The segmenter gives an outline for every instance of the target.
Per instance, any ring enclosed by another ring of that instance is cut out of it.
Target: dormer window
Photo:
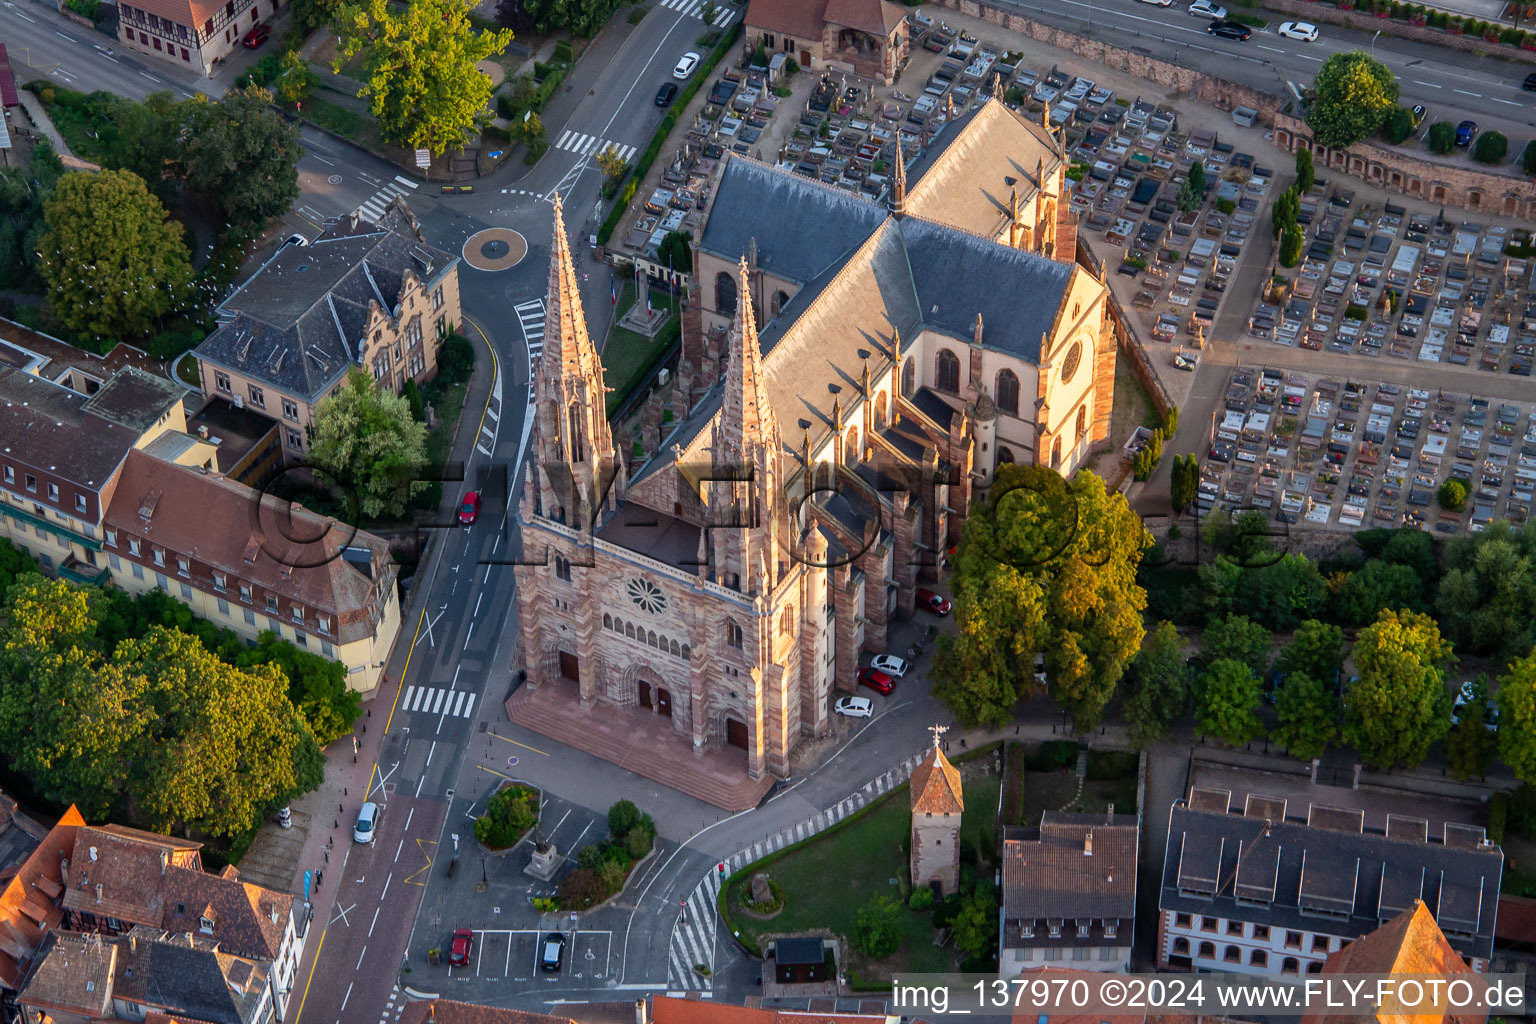
[[[322,616],[317,616],[317,627],[319,632],[323,635],[330,636],[330,621],[328,617]]]
[[[105,531],[105,538],[108,546],[116,547],[118,542],[116,529],[108,527]]]
[[[212,934],[214,929],[214,922],[206,916],[201,916],[199,920],[199,928],[202,933],[207,934]]]
[[[53,483],[47,483],[47,494],[49,499],[56,502],[59,500],[60,494],[59,487]]]
[[[131,556],[140,556],[141,552],[141,546],[139,540],[131,538],[128,543]]]
[[[1061,933],[1059,924],[1053,923],[1049,925],[1049,938],[1059,938]]]
[[[214,572],[213,577],[215,590],[221,593],[225,592],[227,588],[227,577],[224,573]]]
[[[87,510],[87,501],[84,495],[77,494],[75,497],[75,508],[77,512],[84,514]]]
[[[239,588],[240,594],[240,598],[243,602],[250,603],[253,601],[253,589],[251,585],[242,583]]]
[[[163,549],[155,548],[152,553],[152,558],[155,565],[163,567],[166,565],[165,558],[165,554]]]
[[[1104,921],[1103,928],[1105,938],[1112,939],[1116,937],[1117,929],[1117,923],[1113,921]]]
[[[1085,922],[1079,922],[1077,928],[1077,936],[1080,938],[1087,938],[1089,935],[1090,925]]]
[[[302,607],[295,605],[291,611],[293,621],[299,624],[303,624],[304,620],[304,611]]]
[[[1034,921],[1027,921],[1023,923],[1021,931],[1021,937],[1027,939],[1034,937]]]
[[[278,597],[268,594],[266,598],[266,607],[268,612],[275,614],[279,611]]]
[[[190,577],[190,564],[188,559],[183,557],[177,556],[177,564],[178,574],[184,577]]]

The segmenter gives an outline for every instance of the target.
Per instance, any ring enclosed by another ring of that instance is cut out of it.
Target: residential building
[[[13,993],[21,987],[44,940],[62,925],[65,914],[61,899],[65,886],[64,873],[73,849],[75,831],[87,823],[72,805],[9,878],[0,897],[0,988]]]
[[[397,1024],[577,1024],[570,1017],[469,1003],[441,998],[407,1001]]]
[[[559,206],[551,258],[544,353],[534,381],[534,461],[518,516],[529,563],[517,566],[519,656],[529,682],[507,701],[512,720],[723,807],[751,807],[788,768],[797,743],[828,728],[834,691],[854,689],[861,650],[884,651],[892,622],[913,613],[919,583],[937,579],[972,496],[1000,462],[1023,461],[1071,473],[1108,434],[1116,342],[1105,318],[1106,287],[1057,244],[1058,193],[1035,198],[1043,213],[1028,247],[997,243],[997,209],[971,200],[1018,170],[1009,153],[1059,189],[1060,141],[990,102],[943,137],[952,159],[987,169],[971,179],[958,174],[921,208],[939,210],[949,190],[959,223],[942,223],[913,213],[899,175],[889,208],[750,160],[728,157],[697,253],[700,286],[689,299],[670,423],[641,441],[646,455],[630,460],[631,444],[616,446],[603,409],[603,368],[587,332]],[[935,155],[923,177],[950,173]],[[635,757],[635,733],[646,734],[646,753]],[[774,318],[759,333],[761,310]]]
[[[1005,828],[1003,850],[1003,881],[999,967],[1002,977],[1057,961],[1082,972],[1130,971],[1135,917],[1139,830],[1135,815],[1081,814],[1045,811],[1039,826]]]
[[[747,50],[754,50],[761,45],[768,54],[783,53],[807,70],[839,72],[875,79],[888,86],[894,84],[910,56],[910,41],[905,7],[889,0],[751,0],[744,19]]]
[[[635,1024],[896,1024],[907,1019],[913,1024],[923,1024],[923,1018],[908,1018],[895,1013],[885,1013],[883,999],[875,1000],[853,1012],[830,1009],[794,1010],[724,1004],[714,1000],[696,1000],[657,995],[636,1003]]]
[[[1479,827],[1444,821],[1439,835],[1430,835],[1427,820],[1403,814],[1388,814],[1384,830],[1364,827],[1365,811],[1309,804],[1303,813],[1290,816],[1285,799],[1250,794],[1236,805],[1229,790],[1193,788],[1170,809],[1167,849],[1159,894],[1158,966],[1284,977],[1321,973],[1328,956],[1421,902],[1428,907],[1452,949],[1480,974],[1490,965],[1504,854]]]
[[[461,322],[457,258],[428,244],[404,201],[397,196],[375,224],[356,214],[330,225],[307,246],[285,245],[219,306],[219,327],[195,349],[203,394],[259,413],[280,424],[286,460],[301,460],[308,447],[307,433],[315,405],[341,385],[353,367],[371,375],[377,385],[399,393],[408,378],[423,383],[435,375],[439,342]]]
[[[279,0],[231,0],[221,3],[216,0],[132,0],[118,5],[121,40],[128,48],[183,68],[190,68],[205,76],[211,76],[219,63],[238,51],[247,33],[264,19],[271,20],[286,5]]]
[[[909,859],[910,880],[913,887],[935,885],[940,896],[957,893],[959,882],[959,837],[964,807],[963,788],[960,774],[944,755],[940,747],[939,731],[936,730],[932,749],[913,769],[909,787],[912,816]]]
[[[1433,976],[1449,980],[1459,975],[1476,980],[1476,974],[1452,947],[1422,900],[1415,900],[1413,906],[1373,931],[1328,955],[1322,970],[1322,975]],[[1301,1018],[1301,1024],[1437,1024],[1480,1024],[1487,1019],[1487,1011],[1452,1010],[1443,999],[1438,1013],[1424,1006],[1405,1007],[1395,999],[1388,1004],[1360,1006],[1358,1015],[1309,1013]]]

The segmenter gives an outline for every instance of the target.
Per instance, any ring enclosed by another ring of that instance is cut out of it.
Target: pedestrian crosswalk
[[[400,704],[402,711],[444,715],[448,717],[470,717],[476,696],[468,691],[415,686],[408,686]]]
[[[668,969],[668,990],[680,992],[710,990],[714,963],[717,920],[716,901],[721,881],[719,871],[711,870],[688,897],[686,909],[672,935]],[[705,974],[695,971],[695,965],[707,967],[711,973]]]
[[[610,146],[614,148],[621,160],[627,162],[635,155],[636,147],[606,141],[594,136],[567,129],[555,143],[555,148],[585,156],[596,157]]]
[[[546,311],[543,297],[513,305],[514,310],[519,320],[524,336],[529,355],[530,364],[542,354]]]
[[[706,0],[660,0],[660,7],[680,12],[685,16],[704,18],[703,10]],[[723,3],[714,4],[716,12],[713,16],[711,24],[722,28],[728,26],[736,15],[736,11],[731,7]]]
[[[394,181],[387,183],[371,197],[359,205],[357,211],[374,223],[378,223],[389,204],[396,196],[409,196],[419,187],[416,183],[402,176],[396,176]]]

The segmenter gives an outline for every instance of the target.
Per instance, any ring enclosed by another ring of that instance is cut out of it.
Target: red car
[[[451,966],[464,967],[468,965],[473,947],[473,932],[468,929],[458,929],[453,934],[448,960]]]
[[[471,491],[466,494],[459,510],[458,516],[460,524],[471,525],[476,521],[481,506],[481,497],[478,492]]]
[[[884,672],[868,667],[859,670],[858,678],[860,685],[866,686],[884,695],[890,695],[894,688],[894,680]]]
[[[254,49],[259,47],[270,37],[271,31],[270,26],[263,24],[259,24],[251,29],[244,37],[243,43],[246,48]]]
[[[928,589],[918,588],[915,593],[917,605],[922,608],[940,616],[947,616],[952,611],[952,604],[950,600]]]

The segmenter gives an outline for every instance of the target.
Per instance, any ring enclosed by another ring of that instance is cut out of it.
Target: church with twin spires
[[[788,777],[798,741],[830,731],[833,698],[854,689],[861,654],[884,652],[893,624],[913,614],[917,587],[937,583],[971,501],[981,497],[999,463],[1018,460],[1070,472],[1107,442],[1115,356],[1103,281],[1078,262],[1060,142],[1051,132],[993,100],[950,123],[923,154],[895,161],[891,193],[881,203],[728,154],[695,253],[670,423],[632,460],[609,427],[601,358],[586,327],[559,198],[555,202],[544,350],[534,385],[532,457],[518,511],[524,562],[516,568],[520,662],[528,680],[506,701],[511,720],[729,810],[755,806],[775,779]]]

